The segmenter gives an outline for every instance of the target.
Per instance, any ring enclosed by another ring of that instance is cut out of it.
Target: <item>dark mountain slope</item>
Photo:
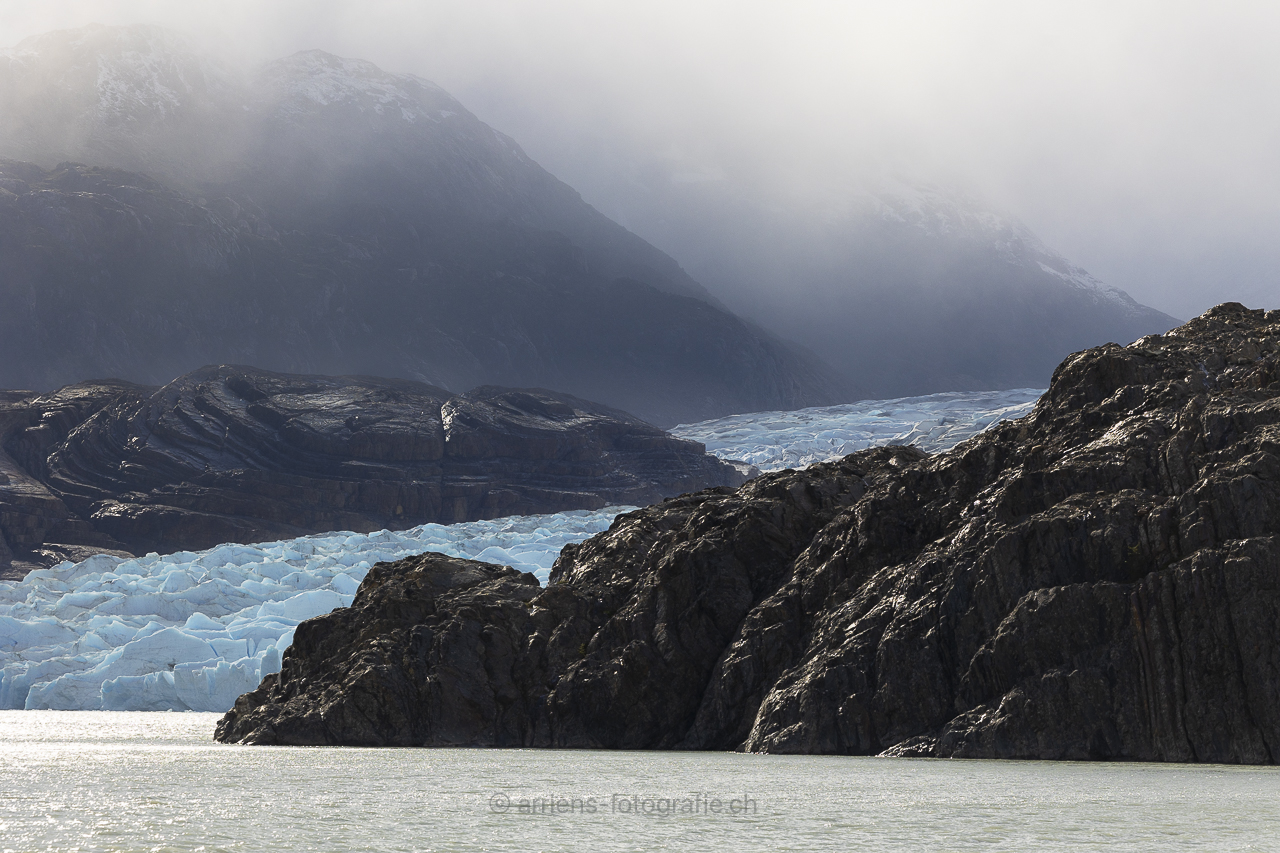
[[[317,52],[298,54],[241,79],[157,29],[90,27],[31,39],[0,57],[0,153],[36,161],[0,164],[0,321],[4,326],[0,386],[50,388],[91,376],[111,375],[154,384],[207,363],[238,362],[289,372],[373,374],[417,379],[457,391],[483,384],[546,387],[598,399],[666,425],[737,412],[833,403],[851,393],[814,357],[745,323],[713,302],[670,258],[610,221],[432,83]]]
[[[0,56],[0,153],[47,167],[66,160],[139,172],[186,191],[233,185],[281,217],[285,228],[324,226],[340,233],[360,227],[361,213],[370,209],[471,225],[509,220],[530,228],[566,234],[588,256],[601,276],[634,278],[674,292],[706,299],[706,291],[665,255],[582,202],[578,194],[528,158],[515,141],[487,126],[438,86],[413,75],[388,74],[370,63],[313,50],[276,60],[246,76],[193,49],[179,33],[149,26],[115,27],[94,26],[33,36]]]
[[[632,408],[665,425],[724,413],[794,407],[835,398],[838,386],[815,361],[705,302],[628,279],[604,280],[592,274],[578,249],[560,233],[534,232],[506,223],[435,230],[439,245],[386,248],[403,221],[370,220],[384,232],[359,235],[278,230],[226,196],[201,203],[143,177],[113,170],[65,165],[49,173],[27,164],[0,164],[0,386],[46,388],[77,377],[112,374],[152,383],[199,364],[230,359],[293,372],[359,372],[416,378],[452,389],[494,383],[567,389]]]
[[[419,382],[361,377],[296,376],[224,366],[204,368],[157,389],[116,382],[81,383],[50,395],[12,394],[0,402],[0,571],[11,561],[33,565],[108,549],[169,552],[344,529],[368,531],[625,504],[644,504],[694,489],[743,482],[744,474],[706,454],[701,444],[678,439],[626,413],[563,394],[485,386],[459,396]]]
[[[886,179],[846,184],[833,179],[820,203],[735,184],[733,180],[679,181],[664,170],[614,170],[615,182],[583,191],[613,203],[604,208],[671,254],[728,306],[783,336],[802,341],[828,363],[847,374],[868,397],[887,398],[943,391],[1045,386],[1055,367],[1069,353],[1110,341],[1127,343],[1149,333],[1163,333],[1181,322],[1100,281],[1045,245],[1026,226],[955,190]]]
[[[883,448],[665,502],[619,518],[609,531],[563,551],[546,589],[508,569],[429,555],[376,566],[351,606],[301,624],[280,672],[240,699],[218,725],[219,740],[255,743],[737,749],[771,752],[1274,763],[1280,754],[1280,315],[1228,303],[1163,336],[1081,352],[1064,361],[1034,412],[932,457],[910,448]]]

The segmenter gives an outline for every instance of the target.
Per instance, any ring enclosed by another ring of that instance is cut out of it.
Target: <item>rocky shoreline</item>
[[[744,485],[685,495],[618,518],[608,532],[563,551],[547,588],[503,567],[428,555],[374,567],[349,607],[300,624],[281,671],[241,698],[216,728],[219,741],[270,744],[451,745],[740,750],[780,753],[1275,763],[1280,743],[1280,315],[1226,303],[1164,336],[1091,349],[1066,359],[1034,411],[933,457],[902,447],[863,451],[836,462],[762,476]]]

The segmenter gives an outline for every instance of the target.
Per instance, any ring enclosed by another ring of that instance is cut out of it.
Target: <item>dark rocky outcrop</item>
[[[32,404],[39,395],[30,392],[0,391],[0,580],[20,579],[33,568],[55,564],[66,559],[77,561],[98,553],[127,555],[123,545],[72,514],[65,503],[41,481],[15,462],[4,449],[4,439],[17,431],[27,429],[36,419],[46,430],[68,432],[102,405],[103,401],[131,386],[118,383],[101,383],[84,389],[87,393],[68,396],[52,395],[38,413],[32,411]]]
[[[728,749],[797,753],[1274,763],[1280,753],[1280,315],[1228,303],[1165,335],[1084,351],[1064,361],[1035,411],[932,458],[910,448],[879,448],[806,469],[762,476],[741,487],[687,495],[620,517],[607,532],[563,551],[546,590],[511,570],[428,555],[374,567],[350,608],[302,623],[281,671],[241,698],[217,726],[218,740],[250,743]]]
[[[201,369],[158,389],[114,381],[81,383],[49,395],[10,392],[0,399],[0,544],[0,562],[28,567],[113,549],[138,553],[210,547],[225,541],[255,541],[339,529],[363,531],[626,504],[643,504],[712,485],[737,485],[745,475],[705,453],[701,444],[678,439],[623,412],[563,394],[485,386],[460,396],[409,380],[282,375],[248,368],[222,366]]]

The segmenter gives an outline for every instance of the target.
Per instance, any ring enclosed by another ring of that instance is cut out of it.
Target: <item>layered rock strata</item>
[[[933,457],[909,448],[880,448],[800,470],[765,475],[735,490],[713,488],[619,517],[609,531],[563,551],[546,589],[509,569],[429,555],[374,567],[350,607],[301,624],[281,671],[241,698],[217,726],[218,740],[244,743],[709,749],[791,753],[1275,763],[1280,744],[1280,315],[1228,303],[1163,336],[1088,350],[1066,359],[1033,412]]]
[[[648,502],[713,485],[738,485],[745,474],[705,453],[701,444],[676,438],[628,414],[573,397],[545,391],[483,387],[459,396],[413,381],[285,375],[223,365],[202,369],[158,389],[117,382],[85,382],[45,396],[9,392],[0,404],[0,560],[29,566],[56,562],[85,550],[164,551],[205,548],[227,541],[249,542],[333,530],[403,529],[427,522],[451,522]]]

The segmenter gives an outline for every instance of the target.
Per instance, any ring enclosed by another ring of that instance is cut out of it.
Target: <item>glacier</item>
[[[506,565],[532,573],[544,582],[561,547],[607,529],[616,515],[635,507],[609,507],[448,525],[428,524],[406,531],[363,534],[340,532],[251,545],[226,544],[208,550],[128,559],[104,555],[31,572],[19,583],[0,583],[0,708],[227,711],[239,695],[255,688],[265,674],[277,671],[298,622],[350,604],[361,581],[374,564],[430,551]]]
[[[704,443],[708,452],[722,459],[747,462],[765,473],[834,459],[869,447],[893,444],[912,445],[931,453],[947,450],[1002,420],[1018,418],[1030,411],[1045,389],[1015,389],[1002,391],[952,392],[886,400],[871,400],[836,406],[737,415],[671,428],[672,435]]]
[[[224,712],[266,674],[277,671],[298,622],[350,604],[361,580],[374,564],[430,551],[506,565],[532,573],[544,584],[561,547],[606,530],[616,516],[634,506],[557,513],[363,534],[337,532],[251,545],[227,544],[203,551],[125,558],[104,555],[31,572],[19,583],[0,583],[0,708]],[[792,411],[752,413],[675,427],[672,434],[701,442],[718,458],[748,462],[763,471],[803,466],[881,444],[912,444],[932,453],[947,449],[1003,419],[1024,415],[1043,391],[1021,389],[995,392],[955,392]]]

